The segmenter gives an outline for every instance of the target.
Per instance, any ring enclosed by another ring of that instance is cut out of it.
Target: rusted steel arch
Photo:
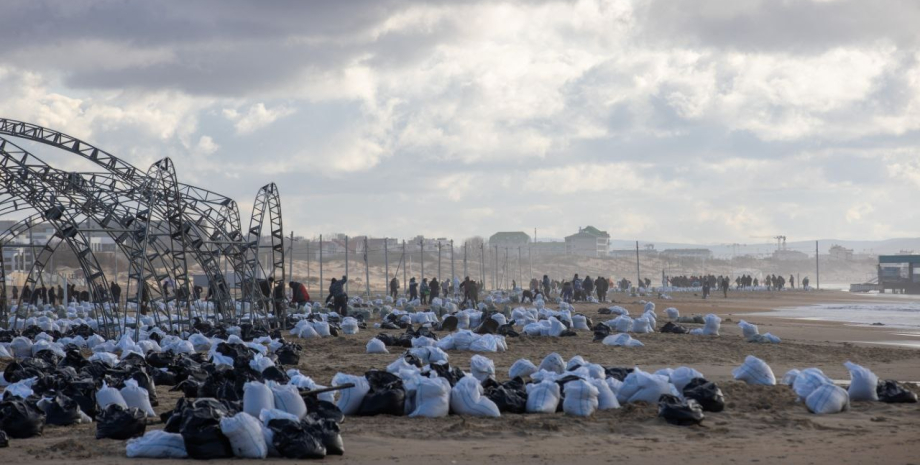
[[[135,187],[139,187],[143,182],[144,174],[136,167],[90,144],[55,130],[22,121],[0,118],[0,133],[41,143],[74,153],[102,167],[121,179],[130,183]],[[245,254],[245,248],[232,238],[238,230],[239,221],[232,225],[238,228],[228,231],[223,228],[227,225],[220,224],[220,212],[222,207],[226,207],[232,203],[232,199],[207,190],[179,183],[179,191],[184,196],[189,211],[198,212],[203,216],[187,219],[190,223],[202,228],[202,224],[213,215],[219,215],[211,222],[217,226],[212,235],[228,243],[236,242],[237,246],[231,246],[234,253]],[[214,260],[203,260],[203,253],[214,253],[202,237],[210,237],[202,232],[192,232],[190,239],[194,254],[203,270],[209,268]],[[219,305],[226,309],[231,307],[229,291],[225,286],[215,286]],[[221,276],[220,283],[226,283],[218,267],[214,267],[205,274],[217,274]],[[252,272],[252,270],[235,270],[241,276]],[[203,204],[209,205],[213,208],[203,209]],[[239,264],[240,260],[234,260],[233,264]]]
[[[46,171],[43,167],[30,165],[31,159],[29,154],[23,152],[6,140],[0,140],[0,182],[10,194],[20,198],[42,213],[44,220],[50,223],[55,229],[57,236],[68,243],[75,253],[91,293],[96,315],[101,320],[103,333],[108,337],[110,320],[105,310],[106,304],[111,304],[111,299],[108,293],[108,285],[101,267],[92,251],[89,240],[82,234],[74,217],[57,198],[57,193],[41,187],[41,174]],[[35,261],[44,263],[51,249],[46,247],[41,249]],[[34,285],[31,275],[26,284]],[[45,265],[39,265],[38,272],[42,271]],[[17,162],[17,156],[22,158]],[[112,312],[118,312],[114,307]]]
[[[255,198],[247,239],[248,248],[246,257],[247,263],[247,268],[263,270],[263,276],[272,277],[276,283],[283,285],[286,279],[283,240],[283,230],[280,197],[277,187],[273,182],[262,187]],[[261,234],[267,216],[269,221],[272,246],[272,260],[270,272],[265,271],[258,259]],[[254,281],[257,275],[253,275],[248,283],[244,283],[243,288],[249,290],[250,294],[249,299],[255,308],[260,303],[262,308],[267,311],[272,297],[266,298]],[[274,290],[270,289],[270,297]]]

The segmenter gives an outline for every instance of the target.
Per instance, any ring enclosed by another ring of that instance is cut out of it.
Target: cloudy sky
[[[0,115],[52,127],[89,141],[144,169],[166,155],[175,160],[181,181],[231,195],[247,213],[258,187],[274,180],[282,192],[286,228],[306,236],[334,231],[406,238],[418,234],[459,238],[502,230],[538,230],[541,237],[561,237],[588,223],[609,231],[614,238],[708,243],[752,241],[751,237],[784,234],[792,241],[815,238],[870,239],[916,236],[920,226],[920,50],[920,4],[914,0],[614,0],[498,2],[478,1],[148,1],[6,1],[0,19]],[[59,166],[75,166],[76,162],[39,147],[27,146]]]

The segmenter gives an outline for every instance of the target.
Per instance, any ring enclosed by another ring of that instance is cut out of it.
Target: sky
[[[406,238],[420,235],[461,239],[501,231],[538,231],[539,238],[561,238],[588,224],[608,231],[614,239],[700,243],[766,242],[779,233],[793,241],[828,237],[871,240],[918,236],[920,219],[920,41],[920,2],[913,0],[802,0],[418,1],[399,0],[283,1],[198,0],[194,1],[14,0],[5,2],[0,24],[0,116],[48,126],[92,143],[143,169],[165,156],[175,161],[180,181],[236,198],[246,222],[257,190],[272,181],[281,191],[285,229],[304,236],[335,232]],[[79,169],[80,161],[45,148],[23,145],[62,169]]]

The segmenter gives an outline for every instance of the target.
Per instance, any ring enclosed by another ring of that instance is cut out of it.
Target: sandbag
[[[4,431],[10,438],[17,439],[23,439],[42,434],[46,418],[42,412],[25,401],[17,398],[11,398],[0,402],[0,431]]]
[[[578,330],[582,330],[587,331],[591,329],[587,323],[587,317],[583,315],[577,314],[572,316],[573,329]]]
[[[781,383],[791,387],[794,383],[795,380],[800,373],[800,370],[796,369],[791,369],[785,373],[782,379]]]
[[[598,400],[597,410],[617,409],[621,407],[616,397],[616,393],[611,388],[605,379],[592,378],[588,380],[598,391],[597,401]]]
[[[878,385],[878,377],[871,371],[857,364],[848,361],[843,364],[850,371],[851,382],[848,391],[849,401],[878,401],[877,387]]]
[[[560,354],[554,352],[546,356],[541,363],[537,371],[544,370],[552,372],[559,374],[564,373],[566,364]]]
[[[613,320],[615,329],[621,333],[625,333],[631,331],[633,326],[633,321],[630,317],[623,315]]]
[[[477,379],[471,375],[467,375],[460,379],[452,389],[450,397],[450,406],[452,411],[461,415],[465,415],[487,417],[500,417],[500,412],[496,404],[489,399],[483,396],[483,388]]]
[[[591,416],[598,409],[598,397],[599,393],[597,388],[589,382],[582,380],[576,380],[565,383],[564,390],[565,396],[563,402],[563,411],[569,415],[584,417]]]
[[[676,394],[672,390],[669,380],[666,376],[653,374],[636,369],[626,377],[621,388],[617,393],[617,397],[620,404],[638,402],[643,401],[654,405],[663,394]]]
[[[740,320],[738,325],[742,330],[744,339],[750,339],[760,334],[757,326],[749,323],[744,320]]]
[[[96,439],[108,438],[113,439],[122,440],[143,435],[146,429],[146,413],[140,409],[136,408],[125,408],[115,402],[102,409],[96,418]]]
[[[673,307],[670,307],[665,310],[666,316],[670,319],[675,320],[680,317],[679,310]]]
[[[828,384],[833,384],[833,381],[825,375],[820,369],[814,368],[808,368],[800,372],[796,377],[792,385],[794,391],[801,400],[805,400],[813,391],[822,386]]]
[[[283,385],[269,380],[266,384],[271,390],[274,400],[274,408],[287,412],[301,419],[307,414],[307,408],[296,386],[290,385]]]
[[[545,380],[538,383],[534,383],[526,385],[527,398],[526,411],[529,413],[556,413],[561,396],[560,387],[554,380]]]
[[[241,412],[231,417],[225,417],[220,420],[220,429],[230,442],[234,456],[242,458],[264,459],[268,453],[267,447],[259,420],[245,412]]]
[[[724,396],[720,388],[714,383],[708,381],[701,377],[693,379],[683,387],[682,392],[686,399],[692,399],[698,402],[704,411],[717,412],[723,411],[725,405]]]
[[[187,458],[188,456],[185,447],[184,440],[180,434],[171,433],[161,430],[154,430],[148,432],[141,437],[128,440],[126,447],[126,454],[128,458]]]
[[[139,409],[145,413],[147,417],[155,418],[156,415],[151,404],[147,390],[139,386],[137,381],[133,379],[129,379],[125,381],[125,387],[120,390],[120,392],[125,402],[129,408],[135,408]]]
[[[0,448],[5,448],[9,447],[9,438],[7,434],[7,433],[2,430],[0,430]]]
[[[696,378],[704,378],[703,374],[692,368],[683,366],[676,369],[670,373],[669,378],[670,382],[676,387],[678,391],[683,391],[684,387]]]
[[[104,380],[102,387],[96,394],[96,400],[100,411],[103,410],[110,404],[116,404],[124,408],[129,408],[124,398],[119,390],[108,386]]]
[[[720,327],[721,319],[717,315],[713,314],[709,314],[704,317],[704,323],[703,334],[710,336],[719,336]]]
[[[809,411],[816,414],[829,414],[838,413],[849,409],[849,397],[846,390],[838,386],[831,384],[826,384],[819,387],[809,394],[805,402]]]
[[[629,334],[625,333],[619,333],[621,334],[607,336],[603,339],[602,344],[607,346],[628,347],[644,347],[644,345],[641,341],[632,338]]]
[[[666,394],[661,396],[658,405],[659,405],[658,416],[665,419],[670,424],[685,426],[696,425],[700,424],[704,417],[701,406],[693,399],[682,400],[676,396]]]
[[[650,323],[649,318],[642,316],[633,320],[632,325],[631,331],[635,333],[647,333],[652,332]]]
[[[411,417],[427,417],[431,418],[444,417],[448,415],[450,408],[450,400],[451,386],[447,379],[439,377],[425,378],[427,377],[419,377],[416,384],[414,405],[415,403],[415,409],[408,415]]]
[[[275,407],[274,396],[271,389],[263,383],[256,381],[253,381],[244,383],[243,390],[243,411],[256,418],[257,418],[263,409],[271,409]]]
[[[373,338],[369,340],[366,346],[366,354],[387,354],[389,353],[384,342],[377,338]]]
[[[749,354],[742,365],[732,371],[732,373],[735,379],[744,381],[749,384],[762,385],[776,385],[776,380],[771,368],[762,360]]]
[[[336,402],[336,406],[342,411],[344,415],[355,415],[360,408],[363,399],[370,389],[367,379],[362,376],[354,376],[341,373],[337,373],[332,380],[332,387],[352,383],[354,387],[343,389],[339,391],[339,396]]]
[[[480,382],[495,375],[495,370],[493,361],[485,357],[478,355],[474,355],[471,359],[471,374]]]

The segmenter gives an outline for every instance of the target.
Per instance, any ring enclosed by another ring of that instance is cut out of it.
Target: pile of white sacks
[[[843,364],[850,373],[851,381],[848,390],[838,386],[818,368],[809,368],[802,370],[792,369],[783,376],[781,383],[791,387],[800,401],[804,402],[810,412],[817,414],[827,414],[838,413],[849,409],[850,401],[879,401],[877,392],[878,378],[873,372],[866,368],[848,361]],[[776,379],[772,370],[763,360],[753,356],[748,356],[743,364],[733,371],[734,378],[750,384],[763,385],[776,385]]]
[[[608,375],[604,367],[587,361],[582,356],[575,356],[567,362],[557,353],[552,353],[543,359],[539,366],[526,359],[520,359],[511,366],[508,373],[509,378],[520,377],[526,381],[526,413],[556,413],[561,402],[564,413],[575,416],[589,416],[598,410],[615,409],[626,403],[641,402],[657,403],[662,394],[681,396],[682,388],[693,379],[704,377],[701,373],[689,367],[669,368],[652,373],[645,372],[637,367],[622,380]],[[493,361],[480,355],[474,355],[470,361],[470,369],[452,388],[447,379],[438,377],[429,365],[447,362],[447,355],[439,351],[427,354],[412,348],[411,353],[420,357],[425,365],[421,368],[410,364],[402,356],[387,367],[387,371],[402,379],[406,390],[406,414],[411,417],[444,417],[451,411],[457,414],[487,417],[499,417],[500,412],[496,404],[485,396],[482,382],[496,374]],[[331,380],[334,386],[352,383],[356,387],[340,390],[335,402],[345,415],[354,415],[360,407],[362,399],[369,391],[368,381],[364,377],[339,373]],[[566,382],[563,389],[556,381],[568,376],[572,376],[578,379]]]

